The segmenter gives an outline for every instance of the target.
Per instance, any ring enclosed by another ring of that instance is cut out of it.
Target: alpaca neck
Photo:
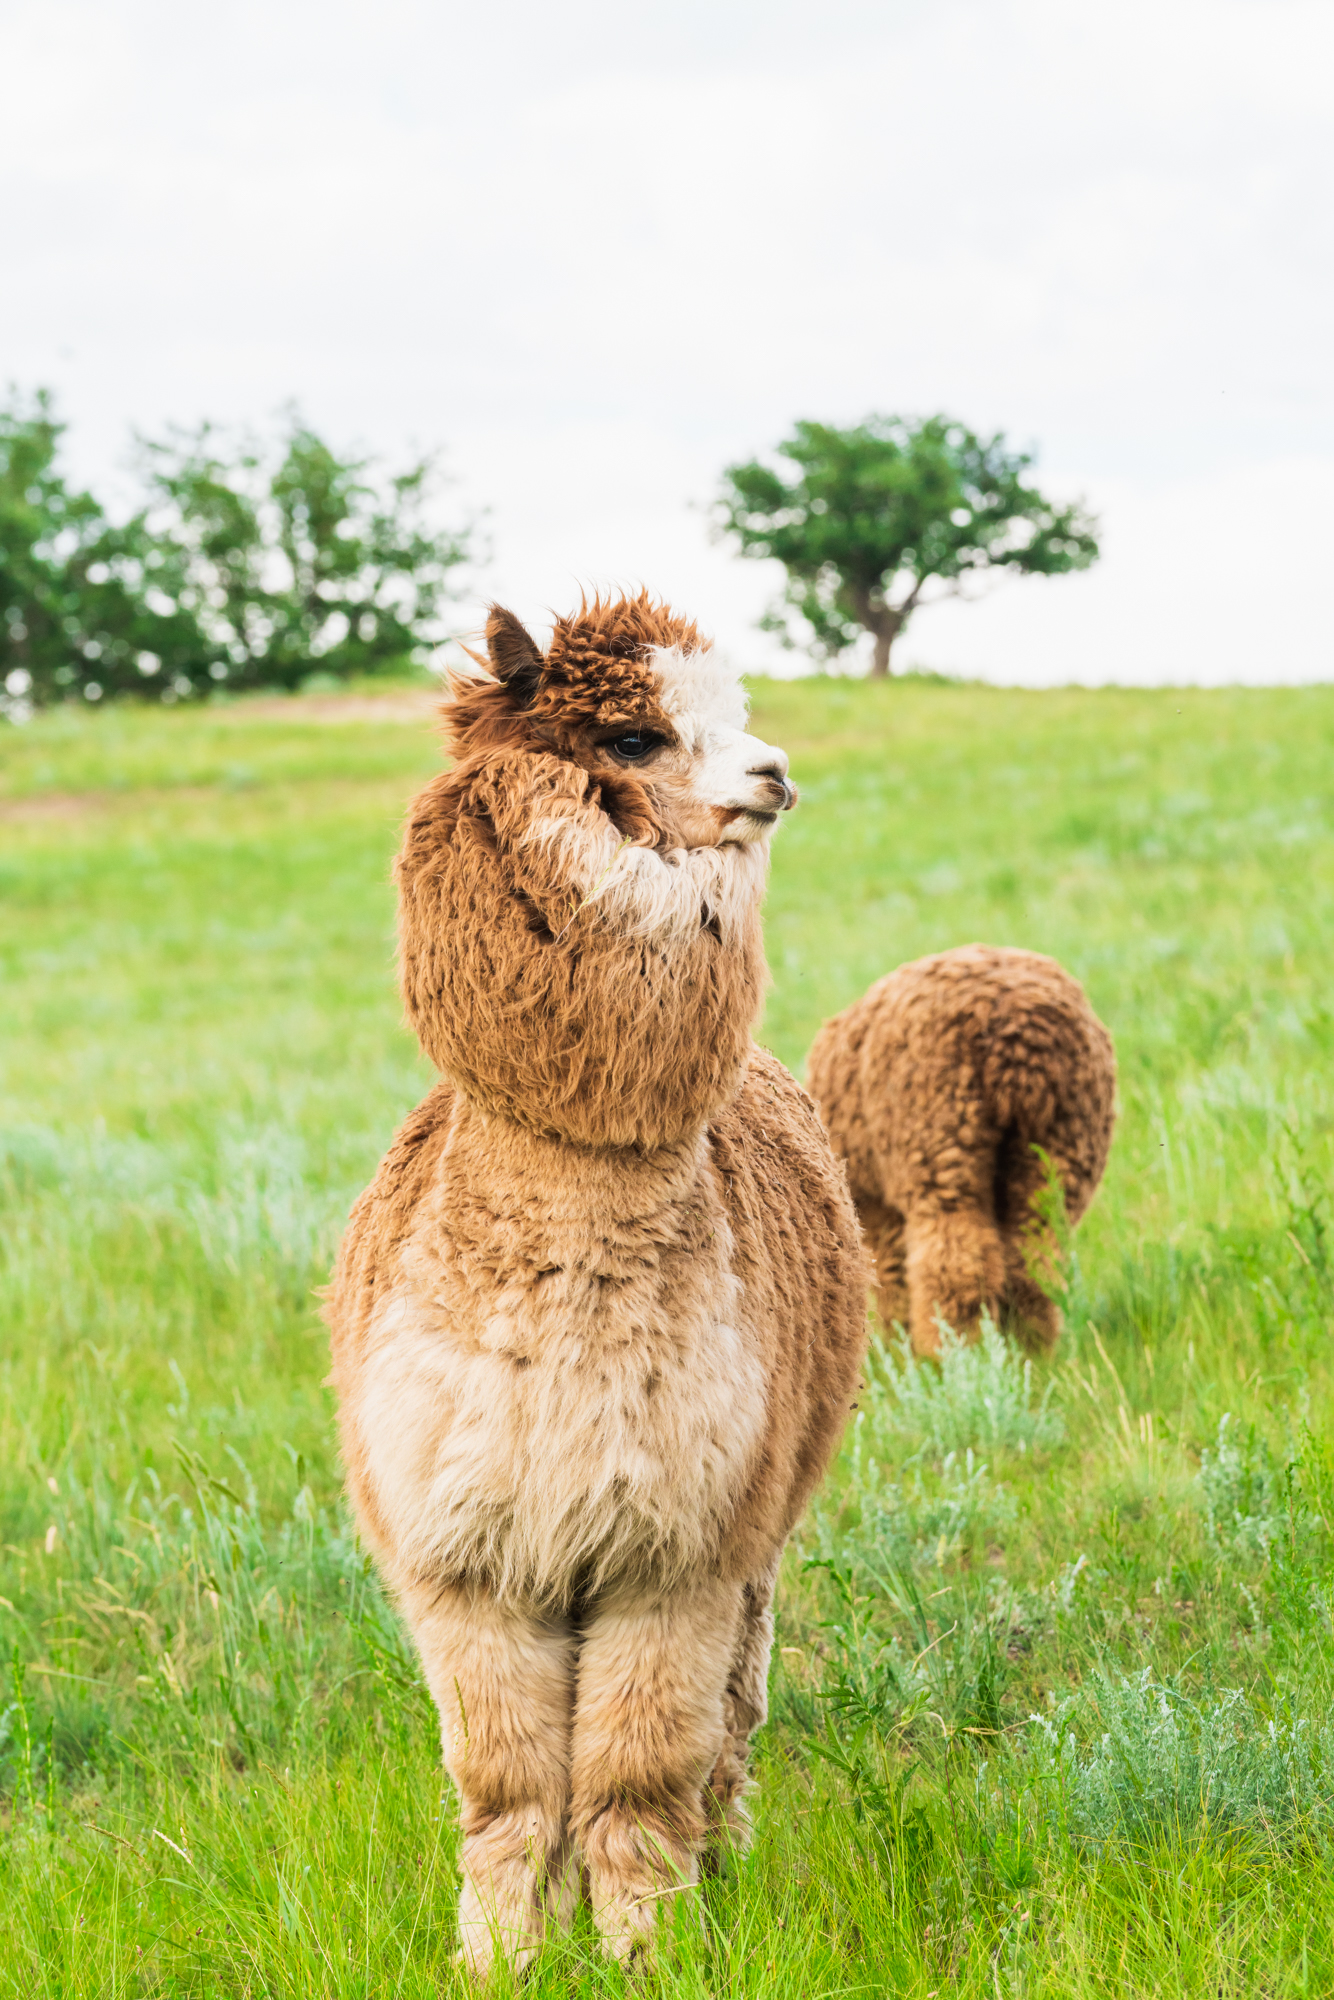
[[[652,1147],[575,1144],[493,1111],[462,1094],[456,1101],[449,1146],[466,1178],[470,1200],[500,1218],[517,1208],[546,1223],[577,1225],[594,1215],[602,1235],[640,1238],[654,1216],[668,1213],[686,1199],[698,1182],[706,1154],[704,1121],[670,1140]]]
[[[554,758],[497,759],[471,775],[461,796],[449,776],[435,782],[416,801],[398,866],[403,986],[408,1013],[428,1056],[473,1103],[529,1131],[586,1148],[652,1150],[693,1139],[739,1088],[766,977],[758,907],[767,859],[763,849],[689,849],[668,854],[626,844],[592,798],[587,774]]]

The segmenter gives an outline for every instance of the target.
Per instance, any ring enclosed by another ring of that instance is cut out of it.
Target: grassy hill
[[[877,1363],[838,1470],[787,1563],[753,1853],[683,1926],[659,1982],[671,1994],[1314,1994],[1334,1991],[1334,1438],[1329,1351],[1334,1311],[1334,690],[1042,692],[819,681],[756,686],[753,727],[788,749],[804,801],[777,841],[767,924],[774,983],[761,1036],[798,1071],[816,1025],[901,960],[975,938],[1051,951],[1080,976],[1119,1046],[1122,1111],[1107,1183],[1082,1232],[1058,1360],[1028,1374],[999,1347],[954,1357],[940,1378]],[[339,1510],[324,1348],[313,1299],[348,1205],[428,1079],[394,995],[389,864],[404,803],[439,758],[421,700],[255,702],[199,711],[52,714],[0,740],[0,1936],[0,1994],[423,1995],[452,1990],[452,1810],[416,1672]],[[546,1955],[525,1991],[619,1992],[583,1934]]]

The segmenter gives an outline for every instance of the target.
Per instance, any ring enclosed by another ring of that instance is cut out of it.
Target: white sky
[[[919,613],[897,660],[1009,680],[1290,680],[1334,676],[1328,589],[1334,509],[1334,4],[1325,0],[697,0],[664,4],[243,0],[209,10],[172,0],[0,0],[1,378],[57,389],[78,474],[105,488],[133,426],[264,417],[292,396],[336,444],[447,446],[461,501],[489,508],[493,562],[477,583],[540,626],[586,584],[648,582],[697,616],[747,666],[776,661],[753,623],[776,579],[710,544],[704,513],[725,462],[772,447],[798,415],[853,422],[871,410],[949,413],[1039,447],[1039,477],[1102,512],[1105,560],[1086,577],[1013,581],[982,603]]]

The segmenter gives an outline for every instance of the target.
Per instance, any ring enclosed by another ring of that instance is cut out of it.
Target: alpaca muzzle
[[[750,803],[750,811],[774,815],[791,810],[797,801],[797,790],[788,777],[788,760],[784,751],[765,745],[755,744],[762,754],[747,766],[747,778],[759,781],[757,788],[761,796]]]
[[[754,802],[750,809],[761,814],[775,816],[779,813],[790,811],[796,804],[799,796],[796,786],[784,775],[766,775],[761,797]]]

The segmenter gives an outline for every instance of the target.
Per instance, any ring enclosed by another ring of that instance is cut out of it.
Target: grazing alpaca
[[[545,657],[512,614],[494,608],[487,624],[490,673],[455,681],[445,713],[456,762],[414,801],[397,864],[403,990],[412,1026],[443,1078],[403,1126],[347,1228],[327,1306],[348,1483],[359,1521],[411,1627],[437,1707],[464,1828],[460,1935],[465,1962],[482,1974],[497,1953],[517,1965],[570,1909],[582,1875],[605,1943],[621,1957],[650,1946],[657,1916],[724,1837],[743,1836],[747,1738],[765,1714],[772,1592],[782,1547],[841,1436],[864,1350],[866,1264],[845,1179],[804,1092],[750,1037],[766,974],[758,910],[776,816],[795,802],[784,755],[744,732],[744,694],[693,628],[641,594],[558,621]]]
[[[1114,1117],[1115,1063],[1112,1043],[1077,982],[1050,958],[1024,951],[971,945],[902,965],[819,1030],[808,1060],[808,1086],[842,1159],[873,1258],[880,1319],[906,1324],[917,1355],[939,1352],[938,1317],[959,1332],[975,1335],[984,1309],[1031,1347],[1050,1349],[1060,1334],[1060,1313],[1031,1274],[1033,1257],[1050,1269],[1060,1252],[1033,1206],[1046,1178],[1036,1147],[1046,1153],[1062,1185],[1067,1219],[1075,1224],[1088,1208],[1106,1165]]]

